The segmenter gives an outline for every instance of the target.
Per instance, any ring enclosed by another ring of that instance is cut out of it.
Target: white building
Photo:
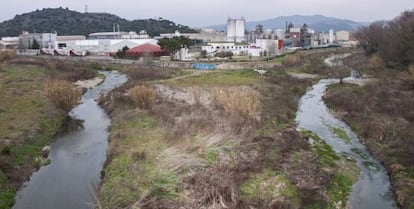
[[[246,40],[245,29],[246,21],[243,17],[239,19],[233,19],[229,18],[227,22],[227,41],[240,43],[241,42],[245,42]]]
[[[0,43],[0,48],[17,49],[19,44],[19,39],[20,41],[19,37],[2,37]]]
[[[213,55],[218,52],[231,52],[235,55],[241,55],[246,54],[248,53],[249,45],[247,44],[240,44],[232,42],[218,42],[216,43],[208,43],[207,45],[203,46],[202,45],[202,50],[204,50],[209,54]]]
[[[339,31],[337,32],[336,33],[336,40],[340,42],[344,42],[349,41],[349,37],[350,35],[349,31]]]

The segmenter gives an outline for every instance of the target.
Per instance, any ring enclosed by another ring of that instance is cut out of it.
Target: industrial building
[[[148,39],[149,37],[149,35],[145,32],[147,31],[142,30],[138,35],[135,31],[125,32],[121,31],[107,32],[103,32],[93,33],[88,35],[89,39],[95,40],[104,39]]]
[[[246,41],[246,37],[245,33],[246,27],[246,22],[245,18],[241,17],[240,19],[234,19],[228,18],[227,25],[227,41],[232,42],[240,43]]]
[[[350,40],[350,35],[349,31],[337,31],[336,34],[336,40],[339,42],[345,42]]]
[[[91,39],[85,40],[75,40],[59,41],[59,45],[66,49],[71,50],[83,52],[81,51],[88,51],[90,55],[109,56],[113,53],[115,53],[120,49],[126,46],[130,49],[144,44],[151,44],[156,45],[158,40],[152,39]]]
[[[32,48],[33,42],[35,40],[37,41],[41,49],[42,48],[57,48],[58,44],[57,39],[57,34],[55,33],[30,33],[26,31],[22,31],[24,32],[19,36],[20,41],[19,46],[20,44],[19,48],[25,49],[29,49]]]
[[[177,31],[174,33],[169,33],[159,34],[161,35],[157,37],[153,37],[156,39],[167,38],[171,38],[179,36],[183,36],[190,39],[195,40],[199,40],[199,41],[204,43],[213,42],[225,42],[227,39],[226,35],[224,32],[220,32],[213,29],[209,29],[205,28],[207,29],[201,29],[200,33],[179,33],[181,32]]]
[[[255,43],[256,41],[256,39],[270,39],[275,40],[279,39],[283,37],[283,32],[281,31],[276,30],[268,29],[263,29],[263,26],[259,24],[260,25],[256,25],[256,30],[252,31],[250,31],[247,35],[246,39],[248,43]],[[282,32],[282,34],[280,34],[280,32]],[[279,33],[279,36],[278,34]]]

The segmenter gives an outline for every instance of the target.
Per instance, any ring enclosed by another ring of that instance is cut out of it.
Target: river
[[[359,179],[353,186],[348,199],[348,207],[351,209],[393,209],[398,208],[395,201],[395,198],[391,190],[388,174],[382,165],[373,157],[365,146],[361,144],[356,134],[350,128],[347,124],[333,117],[329,110],[322,99],[328,85],[339,83],[339,79],[322,79],[309,90],[306,93],[300,100],[296,120],[298,128],[311,131],[321,138],[335,150],[338,154],[342,154],[354,158],[361,171]],[[351,140],[348,142],[340,138],[334,133],[334,129],[343,129]],[[334,58],[331,57],[324,61],[329,64]],[[337,58],[342,58],[345,56],[341,56]]]
[[[96,100],[100,94],[106,93],[128,81],[126,76],[117,72],[102,72],[106,77],[105,81],[100,85],[87,91],[83,96],[80,104],[73,109],[70,114],[72,118],[83,120],[83,127],[76,130],[57,137],[51,145],[51,149],[48,157],[52,163],[42,167],[31,176],[30,180],[24,183],[16,195],[14,209],[90,209],[94,207],[95,201],[95,191],[100,182],[100,176],[106,157],[106,151],[108,144],[108,138],[109,134],[108,129],[111,123],[110,119],[101,107],[97,104]]]

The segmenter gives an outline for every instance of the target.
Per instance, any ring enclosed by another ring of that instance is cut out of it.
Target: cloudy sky
[[[67,7],[72,10],[83,12],[86,4],[89,12],[103,12],[112,13],[127,19],[141,19],[162,17],[173,21],[180,24],[199,27],[217,24],[224,24],[228,17],[244,17],[249,21],[262,20],[285,15],[292,15],[297,14],[308,15],[319,14],[327,16],[350,19],[357,21],[371,22],[377,20],[389,20],[398,15],[405,10],[414,9],[414,0],[282,0],[205,0],[201,1],[197,0],[34,0],[0,0],[0,22],[6,20],[13,18],[16,14],[20,14],[43,8]]]

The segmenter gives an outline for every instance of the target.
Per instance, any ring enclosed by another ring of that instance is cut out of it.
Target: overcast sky
[[[249,21],[254,21],[295,14],[308,15],[319,14],[327,16],[350,19],[357,21],[371,22],[377,20],[389,20],[399,15],[402,11],[414,9],[414,0],[282,0],[205,0],[201,1],[195,0],[0,0],[0,22],[13,18],[16,14],[20,14],[44,8],[68,7],[69,9],[83,12],[86,4],[89,12],[104,12],[111,13],[130,20],[135,19],[155,18],[160,17],[171,20],[177,23],[194,27],[200,27],[217,24],[225,24],[228,17],[234,18],[243,16]]]

